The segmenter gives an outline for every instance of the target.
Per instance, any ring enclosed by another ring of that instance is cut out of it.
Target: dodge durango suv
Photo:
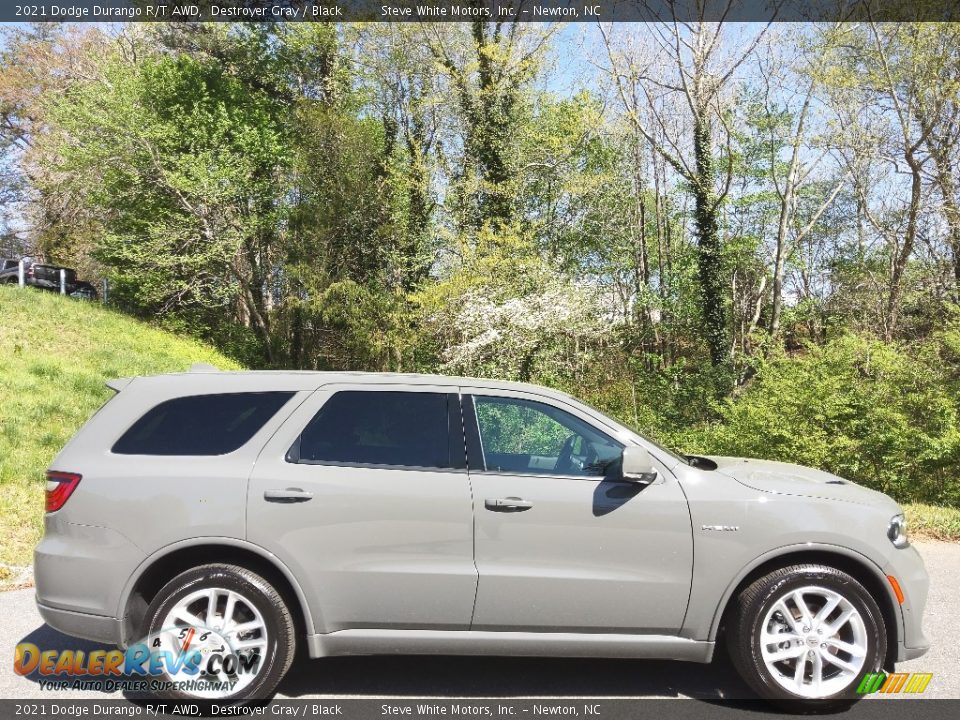
[[[47,475],[45,534],[35,553],[36,601],[47,624],[66,633],[126,648],[145,647],[167,659],[150,669],[163,675],[165,696],[239,702],[271,695],[300,650],[312,658],[344,654],[466,654],[667,659],[706,663],[722,653],[761,697],[825,707],[851,701],[864,675],[921,655],[929,648],[920,626],[929,583],[921,559],[908,541],[902,510],[889,497],[816,469],[751,459],[679,456],[562,392],[530,385],[444,376],[302,372],[220,372],[202,367],[186,373],[110,381],[116,393],[55,458]]]

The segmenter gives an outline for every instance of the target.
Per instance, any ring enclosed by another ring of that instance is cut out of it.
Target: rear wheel
[[[865,588],[853,577],[834,568],[820,565],[797,565],[775,571],[757,580],[744,590],[737,600],[728,637],[730,654],[738,671],[747,683],[762,697],[790,705],[790,701],[804,701],[805,708],[843,705],[857,699],[856,689],[864,673],[880,671],[886,652],[886,635],[880,609]]]
[[[292,617],[282,597],[263,577],[238,565],[209,564],[189,570],[177,576],[161,589],[147,610],[144,629],[147,643],[155,655],[164,654],[162,685],[157,694],[174,699],[238,702],[268,698],[274,691],[291,664],[295,653],[295,635]]]

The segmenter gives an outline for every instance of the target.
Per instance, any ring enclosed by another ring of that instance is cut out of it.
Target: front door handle
[[[533,503],[517,497],[506,497],[508,498],[485,499],[485,509],[496,512],[521,512],[529,509],[533,507]]]
[[[309,501],[313,496],[312,492],[305,491],[300,488],[287,488],[285,489],[278,489],[266,490],[264,493],[264,499],[269,502],[288,503],[297,503]]]

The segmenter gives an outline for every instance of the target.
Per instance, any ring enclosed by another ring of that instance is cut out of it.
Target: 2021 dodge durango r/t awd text
[[[301,646],[311,658],[342,654],[418,653],[649,658],[710,662],[722,647],[746,681],[765,699],[828,705],[853,699],[863,675],[921,655],[929,648],[920,626],[928,584],[921,558],[907,540],[902,511],[889,497],[820,471],[772,461],[677,456],[566,394],[530,385],[440,376],[287,372],[205,371],[110,381],[117,393],[56,457],[48,474],[45,534],[35,554],[37,604],[47,624],[68,634],[196,662],[159,664],[167,696],[237,701],[271,695]]]

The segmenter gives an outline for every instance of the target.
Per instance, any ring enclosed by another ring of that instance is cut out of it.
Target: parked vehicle
[[[96,288],[91,283],[77,280],[77,274],[74,269],[50,264],[36,263],[29,258],[25,266],[24,279],[24,285],[52,291],[61,292],[61,270],[65,272],[65,293],[75,298],[95,300],[99,295]],[[3,259],[3,268],[0,272],[0,283],[19,284],[19,267],[20,261],[15,259]]]
[[[206,657],[235,656],[199,675],[210,683],[172,688],[171,697],[243,700],[271,695],[302,646],[310,657],[346,654],[418,653],[658,658],[709,663],[722,645],[743,677],[761,696],[778,701],[800,700],[824,706],[853,700],[862,675],[926,653],[929,645],[920,628],[929,583],[920,556],[908,542],[902,511],[891,498],[821,471],[773,461],[677,455],[564,393],[536,386],[476,379],[396,374],[202,371],[111,381],[116,394],[56,457],[48,473],[45,536],[35,553],[36,601],[47,624],[70,635],[127,646],[144,638],[180,657],[189,649]],[[163,677],[174,682],[184,677],[169,668]]]

